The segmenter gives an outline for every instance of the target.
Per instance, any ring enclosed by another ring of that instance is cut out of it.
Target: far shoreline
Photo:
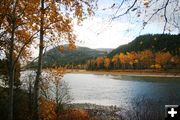
[[[111,70],[107,71],[103,70],[92,71],[81,69],[68,69],[67,68],[66,73],[82,74],[89,74],[104,75],[119,75],[134,76],[140,76],[155,77],[180,77],[180,71],[176,70],[177,71],[172,71],[156,70],[148,70],[150,69],[146,70]]]

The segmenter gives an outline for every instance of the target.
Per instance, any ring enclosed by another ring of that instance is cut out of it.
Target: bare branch
[[[134,2],[124,13],[114,17],[111,19],[115,19],[125,15],[126,14],[134,7],[137,2],[137,0],[134,0]],[[123,2],[122,1],[122,3],[123,3]],[[122,6],[122,5],[121,4],[121,6]]]
[[[163,33],[165,32],[168,20],[167,19],[166,13],[167,9],[166,11],[169,1],[170,0],[167,0],[167,1],[164,7],[164,16],[165,22],[164,26]]]

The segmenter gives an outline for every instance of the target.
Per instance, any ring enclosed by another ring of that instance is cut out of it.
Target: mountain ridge
[[[73,50],[68,49],[67,45],[64,45],[63,51],[62,53],[59,49],[60,46],[58,46],[47,51],[44,56],[43,58],[44,60],[43,64],[45,67],[52,66],[63,66],[68,64],[72,65],[85,64],[87,60],[98,57],[99,56],[106,56],[107,54],[107,52],[105,51],[101,51],[94,49],[92,49],[87,47],[75,46],[77,47]]]
[[[125,53],[126,52],[137,51],[150,50],[153,52],[158,52],[162,51],[167,52],[168,50],[171,54],[176,55],[180,55],[180,35],[161,34],[153,34],[155,35],[149,34],[145,34],[147,35],[141,35],[137,37],[132,41],[127,44],[123,45],[121,45],[115,49],[111,51],[108,55],[109,57],[113,57],[115,55],[120,53],[121,52]]]

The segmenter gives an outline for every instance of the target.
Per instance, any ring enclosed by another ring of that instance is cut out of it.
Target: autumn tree
[[[4,53],[7,60],[8,75],[9,89],[9,120],[13,120],[13,96],[14,80],[15,80],[17,76],[15,76],[16,67],[20,57],[22,62],[29,57],[30,57],[30,54],[28,48],[30,48],[29,44],[32,42],[34,33],[33,32],[32,27],[28,24],[31,19],[27,19],[27,18],[30,13],[34,13],[35,12],[38,5],[37,1],[31,1],[31,5],[29,4],[29,0],[2,0],[0,3],[0,25],[1,29],[0,36],[0,44],[1,42],[0,48]],[[27,10],[29,12],[24,12]]]
[[[114,57],[113,55],[112,62],[114,66],[114,70],[116,68],[118,68],[119,62],[119,55],[117,53]]]
[[[87,13],[83,11],[86,9],[88,14],[92,14],[92,2],[94,1],[87,1],[75,0],[77,1],[71,0],[61,0],[63,1],[55,0],[57,1],[51,0],[41,0],[40,2],[40,6],[39,10],[40,12],[38,15],[38,21],[39,21],[36,25],[40,28],[39,39],[39,49],[38,64],[37,73],[34,86],[34,117],[33,115],[34,120],[38,120],[39,119],[38,114],[38,106],[39,88],[39,84],[41,76],[42,68],[42,61],[43,52],[45,45],[49,45],[57,43],[57,44],[61,42],[62,39],[68,41],[70,45],[69,44],[70,49],[75,47],[75,36],[73,33],[73,27],[72,23],[73,17],[77,18],[78,23],[79,22],[83,20],[83,16]],[[45,37],[49,39],[44,39]]]
[[[171,63],[176,67],[174,68],[179,68],[180,66],[180,56],[174,56],[171,58]]]
[[[21,83],[20,78],[20,73],[21,69],[20,71],[21,67],[20,63],[18,60],[17,62],[14,69],[14,86],[13,84],[14,88],[20,88]],[[4,60],[0,61],[0,64],[2,64],[1,68],[0,66],[1,71],[0,69],[0,74],[3,75],[3,80],[5,84],[5,86],[8,86],[9,85],[8,80],[8,75],[7,60],[6,59],[2,59]]]
[[[120,53],[119,55],[119,59],[122,65],[122,68],[125,69],[125,62],[126,64],[125,59],[125,54],[124,53]]]
[[[164,68],[167,68],[165,67],[169,64],[167,63],[170,63],[172,56],[169,52],[158,52],[157,54],[156,52],[155,58],[155,62],[160,65]]]
[[[103,57],[97,57],[96,60],[96,64],[98,69],[100,69],[102,64],[103,64]]]
[[[122,65],[123,70],[124,69],[128,68],[128,64],[130,64],[130,58],[128,57],[129,53],[128,51],[126,54],[122,53],[119,54],[119,59]]]
[[[154,60],[154,53],[153,55],[152,51],[148,50],[144,50],[144,51],[139,52],[139,58],[140,68],[148,68],[153,64]]]
[[[127,56],[126,54],[128,64],[132,67],[130,68],[134,68],[134,64],[137,63],[137,56],[136,52],[132,51],[133,52],[127,52]]]
[[[109,69],[111,60],[109,59],[111,58],[105,57],[104,60],[104,65],[107,70]]]
[[[57,68],[52,68],[47,71],[44,71],[42,74],[42,78],[40,86],[40,90],[41,96],[49,100],[51,100],[55,102],[57,107],[55,108],[56,112],[60,112],[58,111],[63,110],[64,105],[70,103],[72,99],[69,93],[69,90],[68,85],[64,80],[63,82],[62,78],[65,72],[65,68],[62,68],[58,67],[60,68],[55,67]]]

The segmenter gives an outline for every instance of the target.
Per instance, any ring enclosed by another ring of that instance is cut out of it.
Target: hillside
[[[45,55],[43,59],[44,59],[44,66],[54,66],[67,65],[67,64],[71,65],[71,64],[75,65],[82,64],[86,63],[87,60],[94,58],[98,56],[102,56],[107,55],[107,52],[103,51],[99,51],[99,50],[92,49],[85,47],[78,47],[74,50],[69,50],[67,46],[64,46],[64,50],[62,53],[59,49],[59,47],[58,47],[51,49],[45,53]]]
[[[122,45],[115,49],[107,55],[110,57],[111,57],[122,52],[138,51],[142,51],[148,49],[154,52],[163,51],[165,52],[168,51],[172,54],[175,55],[180,55],[180,35],[172,35],[164,34],[166,35],[157,34],[153,35],[147,34],[149,35],[142,35],[136,38],[131,42],[127,44],[123,45]]]

